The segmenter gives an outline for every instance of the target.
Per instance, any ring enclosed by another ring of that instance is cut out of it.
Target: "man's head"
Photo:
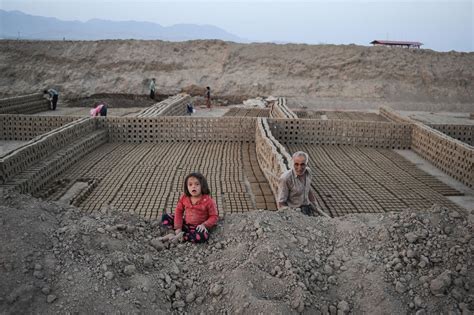
[[[292,157],[293,161],[293,167],[295,172],[297,176],[299,176],[303,175],[306,169],[309,159],[308,154],[302,151],[299,151],[294,153]]]

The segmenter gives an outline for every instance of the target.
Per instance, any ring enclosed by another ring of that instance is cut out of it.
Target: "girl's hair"
[[[206,178],[200,173],[198,172],[193,172],[186,176],[184,183],[184,192],[186,196],[190,197],[191,195],[188,189],[187,184],[189,178],[192,177],[197,178],[201,186],[201,193],[209,195],[211,193],[210,192]]]

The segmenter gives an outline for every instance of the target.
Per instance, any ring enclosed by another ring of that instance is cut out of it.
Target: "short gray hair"
[[[296,152],[292,155],[292,159],[295,159],[293,158],[303,156],[305,159],[305,163],[308,163],[309,161],[309,157],[307,153],[302,151],[298,151]]]

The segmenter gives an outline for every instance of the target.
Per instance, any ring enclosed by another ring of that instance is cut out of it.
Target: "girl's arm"
[[[204,224],[206,228],[211,228],[216,225],[219,217],[217,207],[215,201],[211,198],[209,198],[208,212],[209,216],[207,220],[202,224]]]
[[[185,197],[184,194],[179,200],[175,209],[174,214],[174,229],[176,230],[180,230],[182,229],[183,221],[183,215],[185,207],[183,201]]]

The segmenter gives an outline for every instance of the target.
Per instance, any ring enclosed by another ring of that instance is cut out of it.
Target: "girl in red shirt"
[[[215,201],[211,197],[206,178],[198,172],[189,174],[185,179],[184,184],[184,193],[179,200],[173,215],[164,213],[162,217],[162,225],[175,229],[175,235],[166,236],[161,239],[166,240],[178,240],[182,238],[186,241],[190,241],[194,243],[201,243],[206,242],[209,238],[209,229],[215,226],[218,220],[218,213]]]

